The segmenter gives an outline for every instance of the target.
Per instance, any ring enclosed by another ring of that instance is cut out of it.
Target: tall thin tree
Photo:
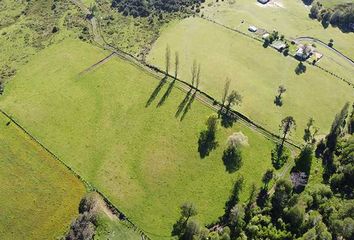
[[[179,67],[179,54],[176,50],[175,55],[175,79],[177,79]]]
[[[219,113],[219,117],[222,112],[223,108],[225,104],[226,99],[229,91],[230,83],[230,79],[228,78],[226,78],[226,83],[225,81],[224,89],[222,97],[222,102],[221,107]]]
[[[198,89],[200,82],[200,74],[201,68],[199,63],[197,70],[196,77],[196,89]]]
[[[170,67],[171,55],[170,48],[167,44],[165,54],[165,62],[166,66],[165,67],[166,75],[170,74],[169,73],[169,69]]]
[[[287,137],[291,132],[294,129],[296,129],[296,124],[295,119],[291,116],[287,116],[282,120],[280,125],[280,129],[282,132],[282,138],[280,147],[280,151],[279,151],[281,154],[284,144],[284,143]]]
[[[196,79],[197,71],[197,61],[195,60],[194,59],[191,71],[192,77],[192,82],[191,80],[192,85],[193,87]]]

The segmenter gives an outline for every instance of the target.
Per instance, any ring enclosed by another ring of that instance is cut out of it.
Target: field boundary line
[[[142,239],[151,240],[151,238],[147,235],[143,229],[139,227],[128,218],[126,216],[123,212],[119,210],[105,194],[99,190],[92,184],[84,178],[75,170],[63,161],[55,154],[42,143],[34,136],[24,127],[2,109],[0,109],[0,112],[13,123],[22,131],[33,141],[52,157],[58,161],[70,171],[78,180],[82,182],[88,191],[94,191],[98,193],[103,199],[107,205],[111,210],[113,209],[112,213],[118,217],[120,221],[124,221],[128,223],[131,227],[141,235]]]
[[[112,53],[107,56],[99,61],[95,63],[89,67],[80,72],[79,75],[82,75],[93,70],[103,64],[109,61],[115,54],[113,51]]]

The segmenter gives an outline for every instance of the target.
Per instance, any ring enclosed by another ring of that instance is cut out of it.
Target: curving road
[[[329,46],[324,42],[316,38],[310,37],[304,36],[306,37],[299,37],[294,39],[294,41],[309,41],[317,43],[325,47],[335,53],[343,59],[350,63],[354,68],[354,61],[350,58],[341,52],[334,48]]]

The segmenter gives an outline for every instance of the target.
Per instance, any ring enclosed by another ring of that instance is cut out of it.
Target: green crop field
[[[241,112],[271,131],[278,133],[278,129],[281,119],[289,115],[293,116],[297,123],[297,129],[292,137],[299,142],[303,135],[303,131],[309,118],[314,117],[321,134],[325,134],[329,129],[336,113],[340,110],[346,101],[354,100],[353,89],[349,85],[317,68],[307,65],[307,72],[297,76],[294,71],[298,63],[290,57],[286,57],[272,49],[264,48],[261,43],[229,30],[201,18],[189,18],[182,21],[172,23],[169,27],[165,28],[153,47],[148,57],[148,61],[164,69],[165,53],[166,46],[169,45],[172,53],[178,50],[180,57],[180,77],[186,81],[190,81],[192,61],[196,59],[201,65],[201,81],[200,88],[215,97],[220,99],[222,94],[224,84],[227,77],[231,79],[231,88],[240,92],[243,96],[242,106],[236,108]],[[275,96],[279,85],[284,85],[287,89],[283,98],[284,103],[282,107],[278,107],[274,103]]]
[[[1,190],[0,199],[0,239],[54,239],[64,234],[68,228],[71,221],[77,213],[77,209],[80,199],[85,194],[85,189],[81,182],[61,164],[45,151],[12,122],[10,124],[8,118],[1,114],[0,117],[0,138],[1,142],[0,151],[0,192]]]
[[[286,0],[274,0],[264,6],[255,0],[238,0],[220,1],[216,4],[214,0],[207,0],[201,12],[204,16],[226,25],[232,28],[237,28],[246,31],[249,25],[254,25],[259,28],[263,28],[269,31],[276,30],[283,34],[288,38],[294,38],[304,36],[308,36],[317,38],[327,43],[330,39],[334,39],[334,47],[353,59],[354,57],[354,33],[343,33],[337,28],[329,27],[324,29],[319,21],[310,19],[308,15],[310,7],[305,5],[302,1]],[[344,0],[334,2],[344,2]],[[243,24],[240,23],[243,19]]]
[[[253,182],[260,187],[262,174],[271,167],[270,152],[274,144],[256,132],[237,123],[233,128],[225,129],[220,128],[217,134],[219,146],[208,157],[201,159],[197,150],[197,144],[200,131],[204,129],[206,118],[214,112],[196,99],[182,121],[175,116],[178,107],[186,94],[175,88],[161,107],[155,107],[168,87],[163,87],[153,103],[148,107],[144,106],[160,80],[140,68],[118,58],[114,58],[90,72],[80,75],[81,71],[108,54],[99,49],[78,41],[67,40],[57,45],[52,46],[33,57],[27,65],[23,67],[8,85],[0,102],[0,106],[11,114],[60,158],[103,192],[139,226],[146,230],[154,239],[169,238],[172,226],[179,216],[179,205],[186,201],[193,201],[200,210],[197,218],[204,224],[212,222],[223,214],[223,208],[235,179],[241,173],[245,179],[245,186],[241,196],[242,200],[247,200],[249,187]],[[221,159],[227,141],[227,137],[237,131],[242,131],[248,138],[249,146],[242,147],[243,163],[241,170],[233,174],[227,173]]]

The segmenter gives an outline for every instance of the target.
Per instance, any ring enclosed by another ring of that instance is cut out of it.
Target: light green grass
[[[288,115],[294,116],[298,127],[292,138],[298,141],[302,141],[303,131],[309,118],[314,118],[321,134],[325,134],[329,129],[334,116],[342,107],[346,101],[354,101],[353,89],[345,83],[314,67],[307,65],[306,74],[296,75],[294,71],[298,62],[289,57],[285,57],[272,49],[263,48],[262,43],[255,41],[235,32],[225,29],[220,26],[199,18],[190,18],[172,24],[164,30],[152,49],[148,57],[148,62],[159,66],[164,70],[165,49],[168,44],[172,52],[178,51],[180,58],[180,78],[190,82],[191,68],[193,60],[197,60],[201,65],[201,79],[200,88],[218,99],[221,98],[226,77],[231,78],[231,88],[240,92],[243,96],[242,106],[236,108],[241,112],[271,131],[278,133],[280,121]],[[283,106],[279,107],[274,104],[274,100],[279,85],[284,85],[287,90],[283,97]]]
[[[294,38],[302,36],[308,36],[320,39],[325,42],[329,42],[330,38],[334,40],[334,47],[353,59],[354,57],[354,33],[342,33],[338,28],[334,28],[330,26],[326,29],[323,28],[320,22],[310,19],[308,15],[309,13],[310,7],[306,6],[301,0],[279,0],[271,1],[278,4],[278,6],[271,4],[264,5],[258,4],[256,0],[254,1],[245,0],[227,1],[216,3],[212,0],[210,0],[205,4],[205,8],[201,11],[206,16],[230,27],[234,28],[238,27],[247,32],[248,25],[254,25],[260,28],[268,29],[268,31],[277,30],[288,38]],[[212,7],[207,7],[208,2],[213,1],[214,3]],[[245,23],[240,25],[241,20],[245,20]],[[229,5],[229,2],[234,2],[234,4]]]
[[[88,7],[92,6],[90,5],[96,2],[94,1],[96,0],[82,0],[83,3]]]
[[[21,239],[54,239],[64,234],[73,219],[77,213],[77,208],[80,200],[85,192],[85,188],[78,179],[69,172],[66,168],[40,147],[13,123],[7,124],[9,119],[0,114],[0,138],[1,142],[0,151],[0,203],[0,239],[14,240]]]
[[[179,216],[179,205],[186,201],[193,201],[201,212],[198,217],[202,223],[206,224],[214,221],[223,214],[223,208],[237,174],[242,174],[245,178],[245,187],[241,197],[246,201],[249,187],[253,182],[260,186],[262,174],[271,166],[270,153],[273,143],[252,130],[237,124],[233,129],[220,129],[217,135],[219,147],[204,159],[200,159],[197,149],[198,136],[208,116],[214,112],[196,100],[183,121],[175,118],[175,111],[186,94],[175,88],[164,105],[156,109],[156,105],[167,88],[162,89],[155,102],[149,108],[144,106],[159,80],[125,61],[118,59],[112,59],[92,72],[79,76],[79,72],[104,56],[101,51],[87,44],[73,41],[66,41],[58,45],[47,49],[37,55],[21,70],[13,81],[8,84],[0,106],[12,113],[14,117],[62,159],[103,192],[133,221],[145,230],[154,239],[169,238],[172,226]],[[227,173],[221,159],[226,143],[227,137],[235,131],[242,131],[249,139],[249,146],[242,148],[244,165],[238,173],[232,174]]]
[[[99,223],[95,233],[94,239],[97,240],[107,240],[105,239],[114,240],[141,240],[141,238],[140,234],[127,226],[124,222],[120,221],[117,219],[111,219],[105,215],[101,214],[98,219]]]

